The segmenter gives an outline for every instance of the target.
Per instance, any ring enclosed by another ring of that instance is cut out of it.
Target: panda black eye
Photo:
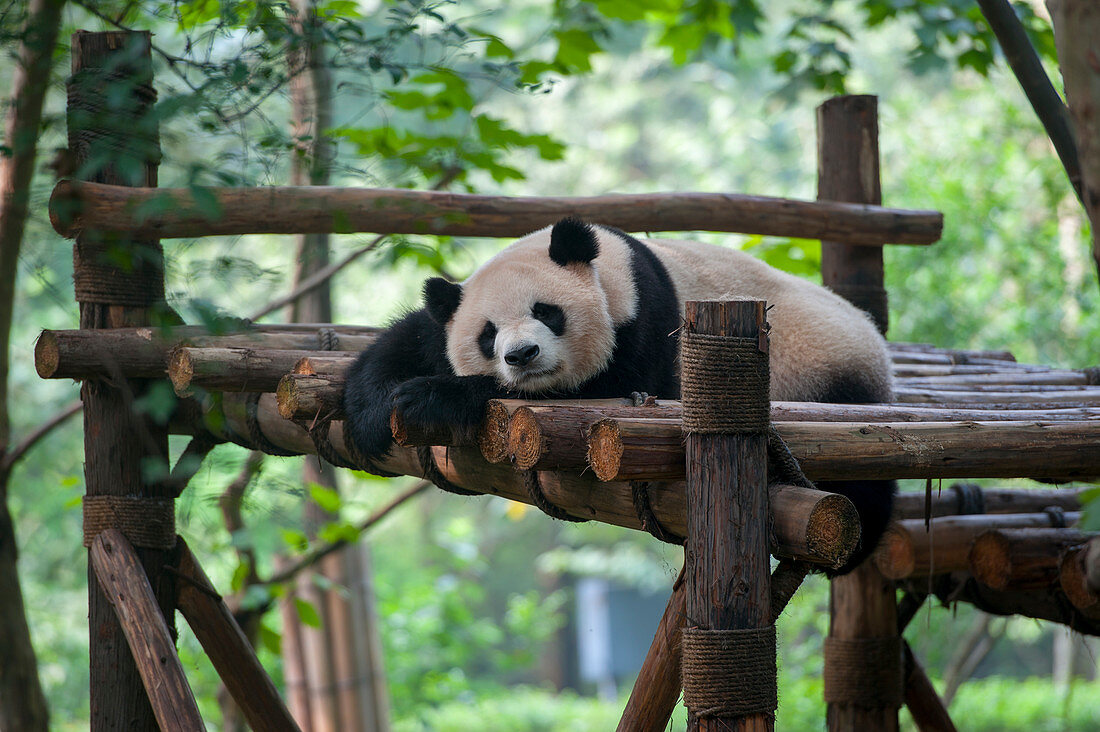
[[[495,325],[491,321],[487,321],[478,337],[477,342],[480,350],[486,359],[492,359],[495,351],[495,339],[497,332]]]
[[[560,336],[564,333],[566,320],[565,315],[562,309],[555,305],[543,303],[535,303],[532,309],[532,316],[547,326],[556,336]]]

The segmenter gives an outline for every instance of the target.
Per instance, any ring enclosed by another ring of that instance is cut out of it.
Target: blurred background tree
[[[284,184],[301,150],[320,134],[331,148],[331,183],[549,195],[671,190],[731,191],[806,198],[815,196],[814,106],[835,92],[872,93],[880,96],[883,197],[887,205],[943,210],[945,237],[935,247],[886,249],[892,338],[957,347],[1010,349],[1022,360],[1072,367],[1095,365],[1100,303],[1089,252],[1089,224],[1041,125],[1005,64],[978,7],[968,2],[857,0],[837,3],[670,0],[514,3],[332,0],[312,5],[333,91],[331,122],[303,137],[291,127],[291,81],[303,71],[286,60],[304,38],[291,6],[266,0],[46,3],[57,10],[58,40],[49,40],[33,3],[0,6],[0,50],[10,69],[25,68],[20,53],[38,47],[49,72],[33,88],[47,93],[35,140],[25,233],[0,243],[18,275],[5,322],[11,325],[8,385],[12,435],[32,435],[44,415],[64,408],[76,396],[76,386],[37,380],[30,363],[38,329],[76,327],[69,251],[48,226],[45,206],[56,173],[45,164],[64,143],[64,88],[70,31],[129,28],[153,30],[165,187]],[[514,503],[420,493],[371,529],[374,581],[393,724],[397,729],[608,729],[623,702],[553,691],[570,680],[574,581],[589,576],[648,593],[666,593],[681,559],[646,537],[604,526],[561,526]],[[238,591],[241,610],[259,612],[256,633],[264,661],[281,680],[280,640],[291,618],[265,611],[286,589],[269,583],[277,554],[293,564],[318,544],[357,537],[360,524],[407,485],[359,474],[336,495],[302,482],[300,460],[271,458],[250,471],[245,450],[229,445],[216,448],[179,503],[180,529],[221,588]],[[7,502],[19,531],[21,589],[53,728],[81,729],[88,717],[83,553],[78,541],[83,484],[79,429],[71,422],[49,435],[50,449],[32,451],[13,465]],[[979,637],[997,639],[952,703],[972,729],[1089,729],[1100,714],[1094,683],[1082,680],[1051,683],[1051,647],[1065,630],[1015,618],[986,624]],[[169,242],[166,249],[170,303],[191,321],[213,323],[223,315],[279,318],[276,297],[293,289],[294,267],[278,237],[252,236]],[[355,261],[332,279],[332,316],[339,322],[379,324],[417,301],[419,282],[433,271],[463,278],[501,242],[434,238],[337,236],[330,243],[333,262]],[[821,726],[820,641],[826,617],[824,582],[806,586],[781,621],[781,728]],[[919,615],[907,634],[933,677],[957,674],[956,637],[983,624],[968,607]],[[708,235],[810,279],[820,276],[816,241]],[[222,720],[215,676],[192,638],[184,634],[180,647],[207,719]],[[1041,4],[1012,5],[1056,86],[1062,86],[1049,22]],[[306,496],[340,512],[306,539],[299,514]],[[226,526],[218,500],[242,474],[249,487],[239,495],[240,524]],[[294,611],[307,626],[324,620],[316,606],[300,601]],[[0,95],[19,101],[20,81],[0,74]],[[7,136],[5,161],[22,150]]]

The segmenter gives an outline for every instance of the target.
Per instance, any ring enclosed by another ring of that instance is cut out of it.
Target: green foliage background
[[[324,4],[337,88],[338,184],[428,187],[447,180],[452,189],[538,195],[674,190],[732,191],[813,199],[815,182],[814,107],[834,91],[879,94],[884,202],[888,205],[944,211],[945,238],[933,247],[890,247],[886,254],[892,338],[956,347],[1010,349],[1022,360],[1072,367],[1095,365],[1100,337],[1100,289],[1087,252],[1087,226],[1048,141],[969,2],[719,3],[664,0],[538,3],[528,0],[508,4],[388,2],[371,12],[351,1]],[[668,587],[680,565],[677,553],[633,533],[602,526],[562,526],[497,499],[468,500],[432,493],[403,508],[369,536],[397,730],[488,729],[489,718],[507,730],[608,729],[622,705],[540,689],[537,661],[562,624],[571,595],[555,578],[594,574],[648,589]],[[294,141],[287,132],[284,57],[288,28],[274,3],[194,0],[69,10],[70,27],[107,28],[103,15],[155,31],[164,159],[162,186],[283,183]],[[22,576],[44,683],[59,727],[80,729],[87,719],[84,554],[78,542],[82,485],[80,428],[74,423],[19,467],[10,501],[19,524]],[[298,511],[305,492],[294,460],[269,460],[245,507],[249,530],[230,538],[220,523],[215,500],[244,460],[241,449],[223,445],[208,460],[179,505],[181,530],[220,588],[240,577],[233,546],[255,546],[266,574],[275,551],[301,551]],[[1095,683],[1058,690],[1043,676],[1052,630],[1018,619],[985,678],[964,687],[953,706],[968,729],[1090,729],[1100,716]],[[14,380],[17,432],[76,395],[75,385],[37,380],[30,351],[38,329],[76,327],[68,246],[52,234],[44,215],[51,179],[45,171],[38,180],[20,282]],[[273,236],[168,242],[168,278],[173,304],[194,318],[249,313],[288,287],[287,243]],[[338,321],[377,324],[417,302],[419,283],[432,270],[463,277],[502,243],[408,237],[389,240],[334,283]],[[820,642],[826,619],[824,582],[813,582],[783,618],[780,729],[821,727]],[[970,613],[936,608],[919,615],[908,636],[931,674],[938,678]],[[812,241],[699,235],[753,252],[783,269],[818,279],[820,247]],[[388,500],[400,483],[359,476],[341,493],[342,531]],[[207,717],[216,720],[215,679],[193,638],[184,633],[180,648]],[[43,134],[44,149],[64,145],[63,94],[58,81]],[[266,617],[262,659],[278,674],[279,619]],[[1048,62],[1053,60],[1048,28],[1022,5],[1032,35]],[[363,246],[369,238],[350,235],[335,238],[336,256]],[[8,58],[17,17],[3,17],[0,34]],[[191,52],[196,64],[167,63]]]

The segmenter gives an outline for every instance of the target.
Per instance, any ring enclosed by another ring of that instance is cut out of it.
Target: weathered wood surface
[[[178,601],[180,611],[189,624],[228,691],[243,713],[250,727],[257,732],[287,732],[300,729],[288,711],[275,686],[259,661],[253,648],[238,625],[231,612],[213,586],[190,550],[180,538]]]
[[[1043,512],[1013,514],[978,514],[933,518],[927,528],[923,519],[911,519],[895,522],[887,529],[874,556],[874,562],[880,572],[889,579],[901,579],[913,576],[925,576],[969,569],[969,553],[974,540],[981,534],[991,529],[1036,528],[1049,528],[1052,524],[1052,516]],[[1074,523],[1081,517],[1078,512],[1065,513],[1067,523]]]
[[[333,378],[322,374],[287,373],[279,380],[276,391],[279,414],[286,419],[308,420],[321,419],[331,419],[343,414],[343,388],[340,380],[341,388],[333,388]]]
[[[1057,507],[1067,511],[1079,511],[1081,507],[1081,497],[1086,488],[1037,488],[1033,489],[1019,488],[976,488],[981,491],[983,514],[1028,513],[1039,512],[1048,507]],[[950,486],[945,486],[941,489],[933,489],[931,499],[931,517],[962,515],[963,510],[959,493]],[[921,492],[899,492],[894,501],[894,518],[899,519],[922,519],[925,515],[925,493]]]
[[[46,330],[41,333],[35,347],[35,366],[40,378],[81,379],[99,376],[138,378],[166,377],[168,357],[173,349],[180,346],[199,348],[319,351],[321,343],[316,329],[270,329],[266,326],[245,332],[212,336],[202,327],[178,326],[171,328],[118,328],[91,333],[86,330]],[[335,345],[341,351],[359,352],[374,341],[373,329],[336,330]],[[240,384],[229,386],[228,390],[241,390]],[[338,329],[348,326],[331,326]]]
[[[169,630],[142,565],[133,548],[117,529],[108,529],[96,537],[90,548],[90,567],[98,581],[107,600],[117,616],[140,675],[158,725],[163,730],[192,730],[198,732],[206,729],[176,651],[173,635]]]
[[[972,385],[989,387],[994,389],[998,386],[1086,386],[1092,385],[1088,373],[1078,370],[1059,370],[1019,372],[1015,370],[989,373],[971,373],[904,375],[905,371],[899,367],[895,372],[897,385],[904,387],[939,389],[948,386],[960,386]]]
[[[1064,422],[951,422],[863,424],[853,423],[779,422],[774,425],[811,480],[828,479],[1015,477],[1052,478],[1062,480],[1100,475],[1100,422],[1093,420]],[[683,477],[683,447],[677,442],[680,426],[675,420],[618,420],[602,420],[591,427],[590,454],[601,458],[590,462],[596,475],[602,480],[675,480]],[[1034,460],[1035,454],[1043,454],[1043,460]]]
[[[196,387],[210,390],[229,391],[270,392],[276,390],[282,377],[295,370],[299,363],[310,354],[303,350],[235,348],[199,348],[182,346],[173,350],[168,357],[168,375],[177,394],[182,396],[191,395]],[[342,356],[325,356],[325,365],[339,359],[350,365],[356,355],[353,351],[324,353],[342,353]]]
[[[1061,558],[1059,566],[1059,584],[1064,594],[1078,611],[1093,620],[1100,621],[1100,594],[1089,587],[1084,563],[1086,552],[1085,547],[1075,547],[1067,550]]]
[[[972,385],[965,385],[956,390],[947,385],[939,385],[939,389],[901,386],[895,389],[895,398],[899,403],[918,404],[932,404],[965,403],[969,405],[1010,405],[1037,404],[1049,407],[1064,404],[1100,406],[1100,388],[1085,386],[1076,387],[1052,386],[1047,390],[1041,386],[1031,386],[1014,389],[1009,386],[1003,386],[993,390],[978,390]]]
[[[776,511],[792,515],[776,522],[778,531],[794,525],[793,516],[801,516],[806,525],[795,535],[776,535],[778,555],[801,558],[826,566],[841,566],[853,548],[851,533],[844,526],[851,514],[850,504],[836,501],[831,493],[817,492],[820,501],[808,501],[804,492],[788,486],[772,494],[771,502]],[[543,491],[550,501],[573,515],[640,530],[641,524],[633,504],[631,488],[628,483],[603,483],[588,474],[538,473]],[[435,462],[446,479],[462,488],[489,495],[495,495],[530,504],[532,500],[519,473],[509,465],[487,463],[477,447],[440,447],[432,449]],[[314,455],[316,448],[303,426],[278,416],[274,395],[264,394],[258,404],[259,424],[266,438],[281,449]],[[686,525],[683,482],[652,484],[649,489],[650,503],[655,516],[668,531],[683,537]],[[226,393],[220,405],[208,405],[217,411],[207,416],[207,423],[219,430],[230,429],[241,436],[249,434],[245,409],[246,395]],[[424,477],[414,449],[395,447],[379,467],[390,472]],[[328,437],[333,451],[345,459],[350,459],[343,444],[343,422],[332,422]]]
[[[1020,529],[990,529],[976,537],[969,551],[969,566],[971,574],[984,585],[999,590],[1011,589],[1022,591],[1046,587],[1058,583],[1059,564],[1066,549],[1084,544],[1090,536],[1072,528],[1024,528]]]
[[[932,211],[914,211],[855,204],[812,202],[751,195],[702,193],[617,194],[589,197],[508,197],[411,190],[324,187],[205,188],[204,200],[216,201],[214,207],[198,205],[190,189],[133,189],[65,180],[57,183],[50,201],[50,219],[56,231],[67,238],[85,229],[164,238],[251,234],[340,233],[419,234],[518,237],[549,225],[568,215],[632,231],[717,231],[836,240],[873,247],[885,243],[930,244],[941,238],[942,214]]]
[[[685,607],[689,625],[705,630],[739,630],[764,628],[772,625],[769,556],[769,508],[767,484],[767,432],[737,434],[685,432],[687,528],[685,548]],[[766,332],[764,301],[694,302],[686,302],[684,329],[688,333],[756,339]],[[741,715],[693,710],[690,699],[685,698],[689,711],[688,728],[689,732],[708,732],[720,730],[774,730],[774,715],[772,710]],[[757,396],[765,406],[768,402],[767,389]]]

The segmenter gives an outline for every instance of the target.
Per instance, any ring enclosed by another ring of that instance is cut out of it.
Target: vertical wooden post
[[[69,83],[68,131],[69,147],[82,178],[93,182],[156,187],[159,150],[157,123],[152,112],[154,99],[149,32],[76,32],[72,38],[72,77]],[[97,496],[130,496],[145,499],[173,497],[170,488],[156,479],[167,474],[167,428],[139,413],[135,404],[145,390],[143,382],[87,380],[81,390],[84,407],[86,504]],[[109,240],[87,231],[77,237],[74,247],[74,278],[82,328],[109,328],[150,324],[151,308],[164,301],[163,256],[158,241]],[[123,724],[129,730],[154,730],[158,727],[133,658],[113,609],[103,594],[96,576],[89,566],[90,694],[91,731],[112,730]],[[140,548],[136,551],[173,639],[176,579],[163,568],[175,565],[172,549]]]
[[[877,97],[870,95],[850,95],[831,98],[817,108],[818,134],[818,199],[880,205],[882,201],[879,171]],[[887,295],[884,287],[883,246],[862,246],[822,241],[822,274],[823,284],[870,314],[881,332],[885,334],[888,324]]]
[[[826,692],[829,730],[897,730],[901,690],[901,646],[897,628],[895,589],[871,566],[866,564],[851,573],[831,581],[830,629],[825,662]],[[866,94],[832,98],[818,107],[818,199],[881,205],[878,144],[877,98]],[[882,247],[868,247],[822,241],[822,271],[824,284],[870,314],[881,332],[886,333],[888,323]],[[853,674],[852,669],[873,670],[876,658],[881,665],[881,673]],[[863,663],[858,662],[862,647]]]
[[[774,726],[775,672],[774,628],[770,608],[766,434],[769,410],[765,303],[758,301],[688,302],[682,344],[684,427],[686,432],[687,508],[687,540],[685,546],[686,625],[682,642],[684,698],[689,710],[689,730],[772,730]],[[745,639],[754,647],[750,664],[733,659],[746,650]],[[740,342],[736,352],[718,343],[714,337]],[[731,673],[726,662],[738,667]],[[722,352],[707,352],[714,346]]]

